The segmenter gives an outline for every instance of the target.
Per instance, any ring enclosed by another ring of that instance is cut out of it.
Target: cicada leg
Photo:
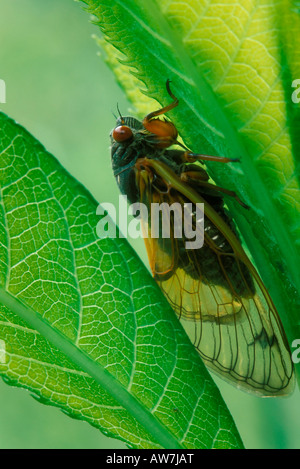
[[[231,158],[215,156],[210,155],[198,154],[194,153],[190,151],[185,151],[182,156],[183,161],[192,163],[198,161],[211,161],[224,163],[233,162],[238,162],[241,160],[238,158]]]
[[[243,208],[249,209],[250,207],[243,202],[238,196],[235,192],[207,182],[209,178],[206,172],[201,168],[195,165],[191,165],[186,168],[185,167],[180,176],[181,180],[188,183],[192,183],[193,185],[197,184],[197,186],[208,189],[211,191],[215,191],[233,197]]]
[[[209,180],[209,176],[205,170],[201,167],[199,165],[193,164],[188,164],[190,165],[186,165],[182,166],[182,171],[180,175],[182,181],[189,183],[194,183],[198,184],[199,181],[207,181]]]
[[[143,125],[153,136],[152,138],[148,136],[148,140],[152,140],[159,148],[166,148],[172,145],[177,142],[178,132],[175,126],[172,122],[165,120],[156,119],[156,117],[166,113],[171,110],[178,105],[179,101],[173,94],[170,89],[169,80],[167,80],[166,85],[167,91],[173,100],[171,104],[153,112],[149,113],[143,120]]]
[[[151,119],[158,116],[166,113],[176,107],[179,103],[179,101],[171,91],[170,86],[170,80],[167,80],[166,85],[167,91],[170,96],[173,100],[173,102],[167,106],[164,107],[156,111],[149,113],[143,120],[143,124],[147,130],[152,131],[148,127],[150,123]]]

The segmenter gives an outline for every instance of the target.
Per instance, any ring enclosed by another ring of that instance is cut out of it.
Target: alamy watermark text
[[[154,238],[181,238],[185,240],[185,249],[198,249],[203,246],[204,238],[204,204],[200,203],[195,204],[189,203],[181,204],[175,201],[173,204],[163,203],[151,203],[151,209],[149,214],[148,208],[145,204],[138,202],[128,206],[126,196],[119,196],[119,217],[118,224],[120,232],[117,235],[117,212],[115,206],[111,203],[103,203],[99,205],[96,213],[102,217],[97,224],[96,231],[99,238],[109,237],[113,238],[122,237],[135,239],[140,237],[145,238],[149,237]],[[134,218],[129,221],[127,220],[131,214]]]

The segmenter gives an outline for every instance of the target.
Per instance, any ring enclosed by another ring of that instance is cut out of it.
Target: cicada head
[[[132,117],[119,117],[116,122],[114,129],[110,132],[111,146],[111,154],[113,169],[117,168],[118,169],[123,166],[125,166],[129,162],[130,156],[134,158],[134,152],[136,137],[138,132],[144,129],[142,122]]]
[[[116,124],[110,135],[111,143],[111,158],[113,171],[117,181],[121,193],[127,195],[130,202],[133,203],[137,200],[136,188],[134,178],[134,166],[138,158],[151,151],[150,146],[152,142],[148,142],[146,137],[148,133],[145,129],[142,122],[132,117],[124,117],[120,116],[116,121]]]

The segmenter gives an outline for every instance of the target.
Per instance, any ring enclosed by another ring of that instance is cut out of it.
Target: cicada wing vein
[[[170,168],[155,160],[149,160],[148,164],[155,176],[155,180],[146,172],[142,175],[140,170],[136,169],[136,181],[142,202],[148,206],[148,220],[144,220],[149,235],[145,240],[151,269],[154,277],[171,305],[181,320],[186,331],[204,361],[210,369],[244,390],[264,396],[288,395],[294,387],[293,367],[290,353],[286,338],[279,316],[268,293],[255,269],[247,257],[232,231],[220,222],[220,214],[214,214],[214,209],[209,206],[209,216],[206,220],[203,248],[186,250],[184,235],[181,239],[174,237],[174,227],[170,226],[170,238],[151,237],[151,211],[152,203],[182,206],[188,201],[194,203],[198,200],[203,203],[202,197],[182,183]],[[167,219],[172,226],[172,217],[162,217],[163,222]]]

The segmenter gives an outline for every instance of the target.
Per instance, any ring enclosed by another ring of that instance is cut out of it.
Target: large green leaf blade
[[[0,113],[0,258],[1,262],[0,291],[0,374],[8,383],[28,389],[45,403],[58,406],[74,417],[86,420],[107,434],[119,438],[136,448],[160,448],[240,447],[241,443],[232,419],[216,388],[197,354],[184,333],[177,319],[149,274],[125,239],[98,239],[95,228],[99,219],[96,215],[97,204],[88,192],[64,170],[27,131]]]
[[[128,70],[132,69],[136,77],[145,84],[147,94],[164,104],[169,100],[164,86],[166,78],[172,79],[173,91],[180,99],[180,106],[169,115],[176,124],[185,143],[195,152],[242,158],[240,164],[223,165],[214,163],[208,164],[209,173],[218,185],[235,190],[251,208],[248,212],[228,198],[227,203],[278,309],[291,341],[299,336],[299,298],[297,293],[300,289],[298,269],[299,261],[299,170],[296,165],[299,160],[299,137],[300,108],[291,101],[292,81],[299,77],[300,69],[300,14],[290,1],[275,2],[271,0],[243,2],[233,0],[226,4],[215,1],[206,2],[199,0],[127,1],[86,0],[89,9],[97,18],[104,37],[114,49],[106,48],[109,52],[108,60],[131,99],[133,85],[127,78]],[[111,59],[112,55],[118,55],[120,50],[127,66],[117,64]],[[135,106],[139,108],[137,100],[133,99]],[[142,100],[141,111],[146,107]],[[137,80],[136,87],[143,87]]]

